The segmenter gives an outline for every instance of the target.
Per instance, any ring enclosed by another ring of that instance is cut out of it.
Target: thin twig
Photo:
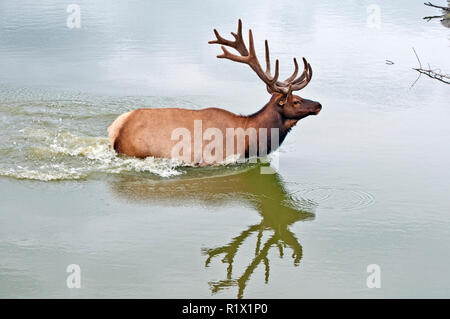
[[[423,69],[422,65],[417,53],[413,47],[413,51],[416,57],[419,64],[419,68],[414,68],[412,69],[418,72],[419,72],[419,76],[417,78],[410,87],[412,88],[420,78],[422,74],[423,74],[433,79],[435,79],[446,84],[450,84],[450,75],[440,73],[440,70],[435,70],[431,69],[430,65],[428,65],[428,69]]]
[[[418,56],[416,51],[415,50],[413,46],[413,51],[418,61],[420,68],[422,68],[421,62]]]
[[[420,68],[422,67],[421,62],[413,46],[413,51],[418,61]],[[417,78],[412,84],[410,88],[412,88],[417,82],[420,78],[422,74],[423,73],[419,73],[419,76]]]
[[[443,18],[445,17],[445,15],[441,15],[439,16],[429,16],[422,18],[425,20],[427,20],[427,22],[431,21],[432,19]]]
[[[424,5],[432,7],[441,9],[445,11],[450,12],[450,8],[448,7],[446,7],[434,5],[430,2],[426,3],[424,3]]]

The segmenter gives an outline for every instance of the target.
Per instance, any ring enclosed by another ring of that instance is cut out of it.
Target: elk
[[[214,28],[215,39],[207,43],[221,45],[223,53],[216,57],[248,65],[264,83],[271,97],[268,103],[256,113],[246,116],[236,114],[220,108],[207,108],[199,110],[192,110],[180,108],[143,108],[134,110],[119,116],[108,129],[110,143],[117,153],[142,158],[151,156],[162,158],[177,158],[189,163],[201,166],[221,162],[231,155],[240,158],[246,158],[266,152],[265,156],[281,144],[291,129],[300,120],[310,115],[317,115],[322,107],[320,103],[297,96],[291,93],[303,89],[312,79],[312,70],[310,64],[303,58],[304,69],[301,75],[297,77],[299,68],[296,58],[294,58],[294,73],[283,81],[279,81],[279,60],[275,61],[275,70],[272,76],[268,42],[265,40],[265,50],[266,70],[264,71],[259,62],[255,51],[252,31],[248,30],[249,48],[244,42],[242,32],[242,22],[239,18],[237,33],[231,32],[234,40],[225,39]],[[238,54],[230,53],[226,47],[234,49]],[[210,143],[204,143],[203,139],[210,140]],[[205,154],[213,156],[207,160]],[[252,132],[260,133],[255,136]]]

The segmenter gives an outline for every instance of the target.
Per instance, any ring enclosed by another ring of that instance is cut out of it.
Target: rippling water
[[[374,297],[449,297],[450,280],[446,266],[450,261],[450,198],[449,104],[450,86],[422,76],[415,85],[417,60],[412,50],[414,46],[423,64],[449,72],[450,30],[437,19],[427,22],[421,18],[440,14],[439,10],[423,6],[422,1],[379,1],[380,27],[370,27],[367,22],[371,1],[326,2],[243,2],[115,1],[77,1],[81,9],[81,29],[70,29],[66,26],[67,4],[56,1],[4,1],[0,2],[0,190],[2,198],[0,217],[0,297]],[[280,170],[275,174],[260,174],[261,164],[229,164],[203,168],[187,167],[170,160],[149,158],[142,160],[114,154],[108,143],[106,128],[118,115],[137,107],[222,107],[237,113],[251,114],[268,101],[264,87],[247,67],[214,58],[220,49],[207,44],[215,27],[225,34],[235,30],[237,18],[253,28],[258,52],[262,52],[263,39],[269,39],[272,55],[280,58],[282,73],[290,73],[292,55],[308,57],[314,71],[314,79],[299,95],[320,101],[324,107],[319,116],[304,119],[294,128],[278,152]],[[77,263],[82,268],[82,289],[66,288],[66,266]],[[379,264],[382,270],[382,289],[368,289],[366,283],[368,264]]]
[[[149,172],[164,177],[182,174],[176,170],[177,162],[169,160],[149,158],[143,160],[127,157],[119,157],[110,146],[108,137],[83,135],[78,128],[75,133],[71,128],[80,125],[88,125],[95,126],[96,121],[112,116],[97,111],[90,115],[77,115],[84,112],[80,111],[89,107],[88,103],[82,102],[63,101],[55,101],[19,103],[8,104],[6,111],[10,113],[10,117],[17,121],[18,125],[14,127],[9,126],[10,133],[2,148],[5,159],[0,170],[1,175],[13,177],[20,179],[28,179],[44,181],[59,180],[68,180],[86,178],[93,173]],[[37,119],[37,125],[22,124]]]

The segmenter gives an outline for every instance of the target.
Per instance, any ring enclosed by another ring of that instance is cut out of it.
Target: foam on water
[[[60,132],[52,136],[51,132],[43,129],[35,130],[21,130],[25,137],[39,143],[35,146],[22,149],[23,163],[12,163],[0,166],[0,175],[23,179],[29,179],[45,181],[84,178],[93,173],[111,173],[115,174],[125,172],[147,172],[162,177],[168,177],[183,174],[182,165],[178,160],[152,158],[140,159],[124,156],[118,156],[110,146],[107,138],[99,137],[84,137],[75,135],[69,132]],[[18,152],[19,148],[13,150]],[[18,154],[17,158],[22,157]]]
[[[82,179],[94,173],[116,174],[130,172],[138,173],[142,172],[152,174],[156,177],[166,178],[186,173],[186,168],[193,166],[175,159],[149,157],[142,159],[117,154],[110,145],[108,138],[104,137],[98,137],[80,136],[64,131],[39,128],[35,129],[26,128],[19,131],[23,138],[12,142],[12,147],[2,150],[10,153],[8,162],[0,164],[0,175],[20,179],[25,179],[45,181]],[[209,167],[221,167],[241,162],[240,156],[229,156],[222,162]]]

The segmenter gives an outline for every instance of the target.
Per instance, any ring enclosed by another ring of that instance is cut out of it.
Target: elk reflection
[[[261,263],[265,268],[265,282],[268,283],[270,267],[268,255],[271,249],[277,249],[281,259],[285,254],[285,249],[289,249],[293,252],[289,254],[292,259],[294,266],[298,266],[302,257],[302,247],[295,235],[289,228],[293,224],[302,220],[313,219],[312,204],[292,196],[286,189],[283,182],[278,174],[260,174],[260,165],[222,169],[200,169],[189,171],[185,176],[174,179],[157,181],[145,180],[135,176],[121,177],[120,181],[113,182],[112,187],[115,192],[133,200],[142,200],[154,202],[164,202],[181,205],[189,201],[194,201],[208,206],[224,205],[237,202],[253,208],[261,215],[261,222],[249,226],[227,244],[219,247],[202,249],[202,253],[206,256],[205,266],[208,267],[215,257],[223,256],[222,262],[227,264],[226,273],[226,279],[209,282],[213,294],[225,288],[238,286],[238,298],[243,297],[246,286],[251,276]],[[241,275],[236,278],[233,277],[233,266],[238,252],[245,242],[249,242],[253,237],[255,248],[251,256],[250,261]]]

